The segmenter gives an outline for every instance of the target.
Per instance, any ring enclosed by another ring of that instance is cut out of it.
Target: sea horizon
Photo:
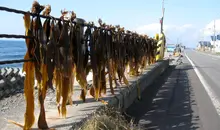
[[[27,49],[26,47],[25,40],[23,39],[0,39],[0,61],[14,60],[23,59]],[[24,63],[15,63],[13,64],[4,64],[0,65],[0,68],[10,67],[17,68],[22,68],[23,64]]]

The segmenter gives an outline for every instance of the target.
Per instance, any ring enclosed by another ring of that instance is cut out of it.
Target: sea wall
[[[0,71],[0,100],[5,97],[7,97],[14,94],[18,93],[23,92],[24,80],[24,75],[22,74],[22,70],[19,68],[10,68],[6,67],[8,68],[1,68]]]

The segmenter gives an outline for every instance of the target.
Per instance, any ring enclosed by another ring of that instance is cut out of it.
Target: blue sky
[[[70,0],[64,0],[60,1],[56,0],[38,0],[42,5],[50,4],[52,8],[51,15],[58,17],[60,16],[60,10],[65,8],[67,10],[74,10],[78,17],[84,18],[87,21],[97,21],[100,17],[104,22],[115,25],[119,24],[129,30],[135,31],[147,34],[152,36],[159,31],[159,19],[161,16],[162,12],[161,8],[162,0],[116,0],[107,1],[99,0],[90,1]],[[216,0],[165,0],[165,16],[164,20],[165,28],[165,33],[169,40],[169,42],[176,42],[178,39],[188,46],[195,46],[200,37],[201,33],[199,33],[200,29],[205,28],[215,19],[219,19],[220,17],[218,1]],[[23,20],[22,15],[13,14],[1,11],[0,14],[1,20],[0,29],[0,33],[19,34],[24,34]],[[24,10],[30,10],[33,0],[0,0],[0,5],[3,6]],[[209,40],[209,37],[204,38]]]

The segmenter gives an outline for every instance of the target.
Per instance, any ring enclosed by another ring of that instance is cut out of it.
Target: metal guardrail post
[[[157,46],[156,61],[161,60],[162,60],[164,56],[165,46],[165,37],[163,33],[161,33],[160,35],[159,33],[159,38],[155,40],[158,40]],[[156,35],[158,35],[157,33]]]
[[[156,57],[156,61],[158,61],[160,57],[160,54],[159,56],[160,52],[159,49],[160,51],[160,46],[158,45],[159,41],[159,34],[157,34],[155,35],[155,39],[157,42],[157,46]]]
[[[165,58],[164,57],[165,49],[166,42],[164,33],[161,34],[163,35],[162,38],[163,42],[161,48],[161,59]]]

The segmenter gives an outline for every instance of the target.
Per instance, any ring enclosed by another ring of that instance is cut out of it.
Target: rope
[[[33,37],[22,35],[8,34],[0,34],[0,38],[14,38],[18,39],[21,38],[25,39],[26,38],[33,38]]]
[[[28,13],[32,16],[38,16],[42,18],[58,20],[59,21],[62,19],[51,16],[48,16],[40,15],[26,11],[14,9],[6,7],[0,6],[0,11],[4,11],[18,14],[23,14],[23,15]],[[0,34],[0,38],[14,38],[18,39],[20,38],[24,39],[29,38],[35,38],[33,37],[23,35],[9,34]],[[109,30],[113,31],[110,29],[108,29],[104,27],[98,27],[89,23],[76,23],[75,21],[71,21],[73,24],[77,24],[81,26],[86,27],[84,26],[96,29],[101,29],[107,31],[111,31]],[[0,61],[0,65],[7,64],[19,63],[24,62],[33,61],[33,59],[26,60],[22,59],[18,60],[14,60]],[[133,34],[125,33],[123,34],[126,35],[131,35]],[[70,21],[66,20],[63,21],[67,22],[71,22]],[[128,30],[127,30],[126,32],[132,32]]]
[[[31,16],[39,16],[37,14],[25,11],[14,9],[6,7],[0,6],[0,10],[3,11],[10,12],[18,14],[25,14],[30,13]],[[80,23],[80,25],[78,22],[78,25],[89,27],[94,28],[100,28],[106,30],[110,30],[105,28],[101,27],[98,27],[90,24],[84,23],[85,24]],[[52,19],[60,21],[62,19],[54,17],[53,16],[49,16],[39,15],[41,18]],[[63,21],[68,22],[69,22],[71,21],[65,20]],[[75,20],[74,22],[73,20],[72,23],[76,24]]]
[[[0,10],[8,12],[10,12],[18,14],[25,14],[30,13],[31,16],[38,16],[37,14],[25,11],[14,9],[6,7],[0,6]],[[50,16],[39,15],[41,18],[46,18],[58,20],[62,20],[59,18],[57,18]],[[70,22],[66,20],[65,20],[63,21]],[[74,20],[73,23],[75,23]]]
[[[19,63],[24,62],[35,61],[33,59],[23,60],[25,59],[20,59],[18,60],[12,60],[0,61],[0,65],[8,64]]]
[[[21,14],[25,14],[30,13],[31,16],[38,16],[37,14],[21,10],[14,9],[6,7],[0,6],[0,11],[13,12],[11,13]],[[77,23],[74,21],[72,21],[72,23],[87,27],[98,29],[102,29],[108,31],[112,30],[110,29],[109,29],[102,27],[98,27],[89,23]],[[8,35],[8,36],[5,34],[1,34],[0,38],[4,37],[5,38],[31,38],[26,36],[20,35],[10,35],[12,36]],[[39,17],[48,19],[52,19],[60,21],[62,19],[54,17],[53,16],[49,16],[39,15]],[[68,22],[69,22],[71,21],[65,20],[63,21]],[[132,32],[133,31],[125,30],[128,32]],[[126,34],[124,35],[128,35],[130,34]]]

